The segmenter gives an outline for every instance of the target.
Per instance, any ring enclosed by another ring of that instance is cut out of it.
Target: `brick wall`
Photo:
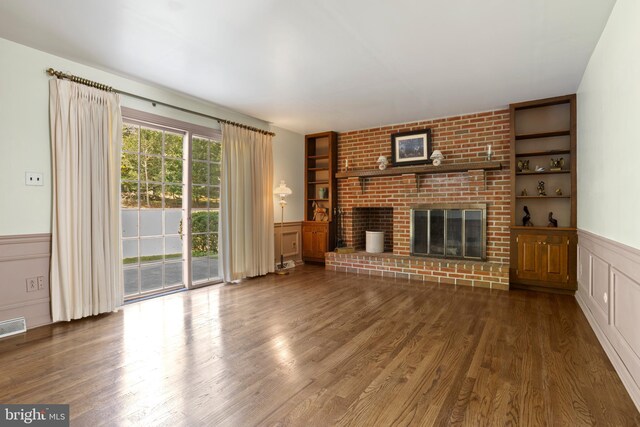
[[[384,232],[384,251],[389,252],[393,251],[393,237],[394,233],[393,226],[393,208],[387,207],[356,207],[352,209],[351,219],[351,238],[350,240],[355,248],[364,249],[366,241],[365,236],[366,231],[380,231]]]
[[[445,157],[443,164],[477,162],[486,160],[486,146],[491,143],[494,154],[493,160],[502,162],[503,170],[485,172],[480,170],[465,172],[422,175],[416,188],[416,175],[408,174],[396,176],[367,178],[364,193],[357,178],[338,179],[338,206],[343,209],[343,227],[347,245],[354,245],[353,220],[353,209],[360,207],[393,207],[393,254],[399,256],[410,256],[410,207],[415,204],[487,203],[487,262],[502,265],[509,264],[510,185],[509,180],[509,114],[508,109],[467,115],[352,131],[339,134],[338,143],[338,171],[344,171],[346,159],[349,163],[349,170],[364,170],[377,168],[376,160],[381,154],[391,158],[391,133],[431,128],[433,149],[441,150]]]

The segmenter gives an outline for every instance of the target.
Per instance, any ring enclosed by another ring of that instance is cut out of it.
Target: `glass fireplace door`
[[[481,204],[455,207],[442,207],[438,206],[424,207],[418,207],[411,209],[411,255],[426,256],[459,259],[469,259],[482,260],[486,258],[486,206]]]

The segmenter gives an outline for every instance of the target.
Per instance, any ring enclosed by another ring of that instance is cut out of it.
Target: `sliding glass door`
[[[122,187],[121,192],[123,263],[126,298],[183,286],[182,268],[183,260],[182,246],[183,162],[183,147],[186,133],[153,128],[133,123],[125,123],[123,130],[123,148],[121,169]]]
[[[219,140],[194,135],[192,139],[191,190],[191,205],[192,279],[194,284],[212,281],[219,278],[218,267],[218,230],[220,199],[220,175],[221,145]]]
[[[195,126],[193,130],[187,129],[183,130],[131,119],[124,119],[121,176],[122,181],[121,198],[123,264],[125,288],[125,298],[130,299],[180,288],[212,282],[218,280],[218,241],[217,234],[219,206],[220,143],[215,131]],[[193,136],[197,130],[209,136]]]

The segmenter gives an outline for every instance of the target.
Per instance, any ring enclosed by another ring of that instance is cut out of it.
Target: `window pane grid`
[[[125,274],[125,296],[138,295],[157,290],[182,284],[182,255],[181,246],[182,236],[185,230],[181,230],[182,186],[182,150],[184,135],[126,122],[123,127],[123,146],[122,199],[123,211],[137,211],[137,225],[134,236],[122,236],[123,245],[137,242],[137,256],[123,259]]]
[[[221,146],[219,141],[209,138],[194,136],[192,140],[192,235],[192,274],[194,282],[206,282],[218,277],[218,236],[217,232],[218,222],[220,184],[220,160]]]

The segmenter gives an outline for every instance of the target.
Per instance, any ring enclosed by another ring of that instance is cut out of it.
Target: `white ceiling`
[[[495,109],[513,102],[575,92],[615,0],[226,0],[1,0],[0,5],[0,36],[59,56],[166,87],[225,106],[300,133],[329,130],[339,131]]]

